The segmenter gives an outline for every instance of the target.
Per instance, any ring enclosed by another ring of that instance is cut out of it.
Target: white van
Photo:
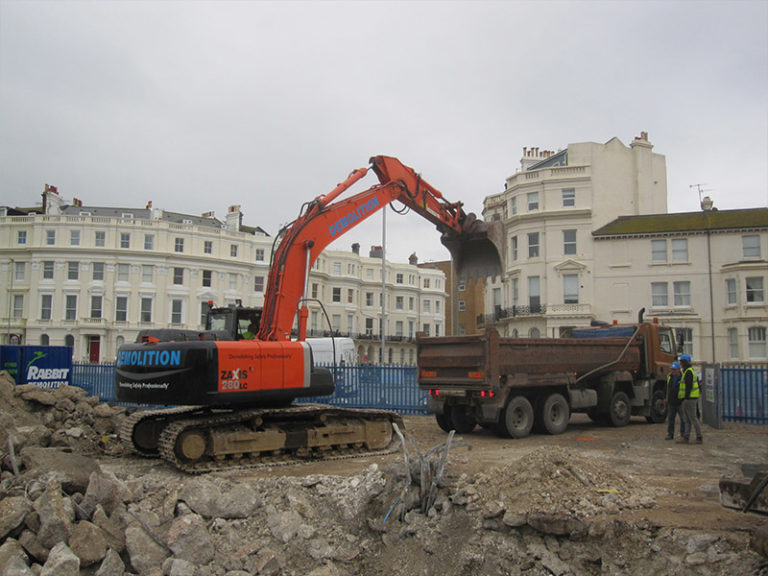
[[[354,366],[358,364],[354,342],[351,338],[339,337],[334,338],[328,337],[321,338],[307,338],[306,341],[311,348],[315,364],[323,366],[339,365]],[[334,360],[334,347],[335,349],[335,363]]]

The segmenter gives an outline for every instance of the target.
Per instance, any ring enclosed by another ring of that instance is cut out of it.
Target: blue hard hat
[[[675,369],[680,369],[680,365],[677,361],[671,363],[670,368],[674,370]]]
[[[681,360],[679,361],[684,361],[690,363],[691,361],[691,356],[687,354],[682,354],[679,359]]]

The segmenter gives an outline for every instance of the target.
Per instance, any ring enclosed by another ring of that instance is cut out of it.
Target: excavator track
[[[400,442],[393,430],[393,422],[403,429],[402,417],[395,412],[371,409],[349,409],[317,404],[299,404],[285,408],[216,410],[186,407],[163,410],[150,410],[135,414],[128,418],[121,430],[121,439],[141,454],[162,458],[184,472],[193,474],[242,468],[259,468],[318,460],[331,460],[388,454],[396,450]],[[154,441],[146,439],[157,432]],[[137,434],[136,425],[145,432]],[[148,450],[155,445],[156,451]]]

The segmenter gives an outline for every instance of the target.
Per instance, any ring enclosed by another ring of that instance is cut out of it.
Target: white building
[[[720,211],[713,210],[711,201],[705,197],[702,212],[622,217],[594,231],[595,293],[594,312],[599,317],[626,322],[634,321],[638,309],[645,308],[647,317],[654,316],[684,335],[685,349],[695,360],[708,362],[751,361],[765,362],[768,358],[766,335],[768,328],[768,302],[766,298],[766,279],[768,272],[768,208]]]
[[[151,201],[144,209],[83,206],[77,199],[66,205],[54,187],[46,186],[42,206],[28,209],[0,208],[0,315],[5,344],[17,338],[22,344],[73,345],[75,361],[112,361],[120,344],[134,340],[140,329],[171,327],[201,330],[208,301],[254,307],[262,305],[273,241],[263,229],[244,226],[239,206],[230,207],[223,222],[210,213],[198,217],[153,208]],[[433,270],[421,271],[414,263],[401,265],[386,263],[386,282],[381,284],[381,258],[363,258],[359,254],[325,251],[309,275],[313,293],[326,307],[337,331],[357,338],[360,359],[378,363],[382,345],[373,346],[374,338],[381,339],[381,292],[385,291],[385,351],[387,362],[414,363],[416,350],[411,338],[419,329],[439,333],[444,325],[445,277]],[[311,328],[323,332],[319,302],[311,303]]]
[[[656,214],[667,212],[666,167],[664,156],[654,153],[646,133],[642,133],[627,147],[615,137],[606,143],[576,143],[557,153],[524,148],[520,171],[507,178],[504,192],[485,198],[483,219],[502,221],[505,234],[505,250],[502,276],[489,279],[486,291],[485,326],[494,325],[504,336],[557,337],[567,332],[571,327],[588,325],[599,314],[594,305],[603,297],[595,292],[594,276],[597,263],[593,249],[592,232],[620,215]]]

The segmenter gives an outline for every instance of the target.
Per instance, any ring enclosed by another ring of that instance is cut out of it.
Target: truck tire
[[[667,416],[666,395],[664,391],[660,389],[658,389],[653,392],[649,408],[650,412],[646,419],[650,423],[662,423],[666,420]]]
[[[442,414],[435,414],[435,418],[438,425],[443,431],[447,433],[451,432],[454,428],[450,416],[449,411],[449,407],[444,407],[445,412]]]
[[[566,430],[570,419],[570,409],[567,401],[560,393],[554,393],[547,397],[542,406],[539,414],[542,430],[547,433],[552,435],[561,434]]]
[[[622,427],[628,424],[631,416],[631,405],[628,397],[626,393],[619,391],[614,393],[613,397],[611,398],[608,415],[610,424],[616,427]]]
[[[475,417],[472,415],[467,406],[461,405],[455,405],[450,408],[450,419],[453,425],[453,429],[460,434],[464,434],[472,432],[475,428],[477,424]]]
[[[534,420],[534,410],[529,400],[523,396],[515,396],[510,399],[502,414],[501,424],[504,432],[511,438],[522,438],[529,435],[533,426]]]

